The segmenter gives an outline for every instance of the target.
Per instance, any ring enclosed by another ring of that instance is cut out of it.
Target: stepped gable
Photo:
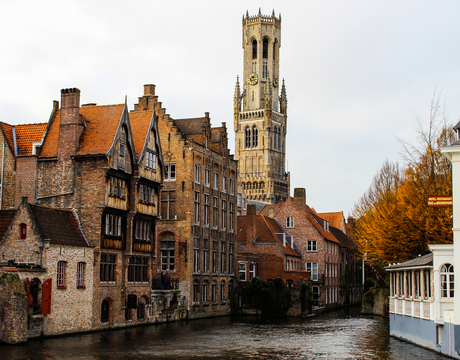
[[[86,247],[90,247],[81,231],[75,217],[71,211],[65,210],[54,209],[36,205],[28,204],[29,209],[35,218],[36,223],[40,232],[42,239],[49,239],[51,244]]]
[[[2,239],[11,222],[15,215],[16,211],[17,210],[0,210],[0,240]]]
[[[118,129],[125,105],[123,104],[117,104],[115,105],[105,105],[101,106],[93,105],[82,105],[79,110],[80,116],[84,121],[86,127],[80,139],[80,147],[75,155],[79,156],[106,155],[112,146],[115,135]],[[57,110],[56,115],[53,119],[45,138],[42,150],[39,158],[53,158],[57,157],[59,141],[59,136],[60,116],[61,110]]]

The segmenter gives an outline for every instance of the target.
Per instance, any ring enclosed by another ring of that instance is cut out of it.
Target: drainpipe
[[[4,167],[5,149],[5,142],[3,142],[2,160],[1,178],[0,191],[0,209],[2,209],[3,197],[3,193],[4,175]]]
[[[42,263],[43,253],[44,245],[43,243],[39,245],[40,257],[40,268],[42,268]]]

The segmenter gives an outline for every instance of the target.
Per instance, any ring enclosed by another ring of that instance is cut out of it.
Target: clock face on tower
[[[277,76],[275,76],[273,81],[273,85],[274,87],[278,87],[279,81]]]
[[[251,85],[256,85],[258,82],[258,75],[254,73],[253,73],[249,76],[248,81],[248,83]]]

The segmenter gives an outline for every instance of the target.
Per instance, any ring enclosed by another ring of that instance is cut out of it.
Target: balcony
[[[157,277],[159,278],[153,278],[152,281],[152,290],[179,290],[179,279],[177,278],[171,278],[164,284],[162,284],[161,277]]]

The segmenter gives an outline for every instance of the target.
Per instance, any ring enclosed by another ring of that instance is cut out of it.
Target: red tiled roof
[[[33,142],[41,142],[46,128],[48,123],[39,123],[37,124],[30,124],[16,125],[14,126],[16,135],[16,139],[18,156],[25,156],[32,155],[32,146]]]
[[[129,115],[135,150],[137,155],[141,156],[144,146],[153,114],[153,111],[143,111],[141,112],[130,112]]]
[[[330,224],[331,225],[337,228],[340,228],[342,222],[343,216],[343,212],[330,212],[328,213],[317,213],[321,218],[329,222]]]
[[[253,232],[248,230],[253,223],[253,217],[255,217],[255,235],[257,235],[256,243],[278,243],[285,254],[293,256],[300,257],[300,255],[297,250],[292,248],[288,245],[284,246],[282,242],[276,234],[284,233],[284,231],[276,220],[262,215],[247,215],[245,216],[237,216],[238,232],[238,241],[245,240],[247,232]],[[252,241],[255,239],[248,239],[248,241]]]
[[[11,125],[1,122],[0,121],[0,126],[5,136],[9,146],[14,156],[16,156],[15,149],[15,142],[14,140],[16,135],[16,147],[18,156],[25,156],[32,155],[32,146],[33,142],[41,142],[44,133],[47,125],[47,123],[29,124]]]
[[[16,212],[16,210],[0,210],[0,240],[2,239],[5,232],[9,226]]]
[[[80,115],[85,119],[86,127],[80,139],[81,146],[75,155],[105,155],[111,148],[121,118],[123,113],[124,104],[118,104],[116,105],[108,105],[102,106],[92,105],[88,105],[80,107]],[[46,136],[40,158],[50,158],[57,156],[59,136],[60,114],[60,110],[58,110]]]

